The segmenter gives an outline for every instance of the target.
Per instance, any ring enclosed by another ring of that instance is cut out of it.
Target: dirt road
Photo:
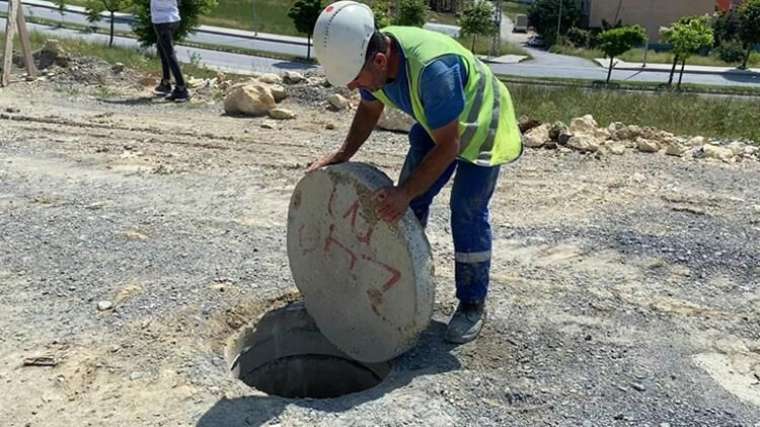
[[[390,376],[375,389],[332,400],[291,400],[265,396],[230,377],[224,355],[225,342],[242,326],[294,295],[285,245],[287,209],[291,191],[311,159],[338,146],[352,116],[291,98],[283,103],[298,113],[298,120],[261,125],[269,120],[222,116],[220,104],[168,105],[134,91],[92,92],[53,85],[20,83],[0,92],[0,327],[0,424],[5,426],[144,425],[148,426],[347,425],[362,426],[447,425],[760,425],[760,165],[756,162],[729,164],[638,153],[601,157],[547,150],[528,150],[521,161],[504,169],[492,206],[495,243],[489,322],[477,343],[452,348],[441,340],[445,320],[455,306],[447,190],[435,202],[428,231],[436,262],[437,298],[434,323],[417,348],[396,360]],[[406,135],[377,132],[356,159],[375,164],[395,177],[406,149]]]

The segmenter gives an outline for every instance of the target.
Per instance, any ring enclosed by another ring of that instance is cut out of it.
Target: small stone
[[[327,123],[325,126],[326,129],[331,130],[333,130],[337,127],[332,123]]]
[[[282,83],[282,78],[276,74],[272,73],[267,73],[258,77],[257,81],[258,80],[261,82],[271,84],[278,84]]]
[[[297,72],[291,71],[286,71],[283,77],[283,81],[288,84],[296,84],[301,82],[305,80],[304,76],[301,74]]]
[[[143,377],[145,375],[141,372],[134,372],[129,375],[129,379],[132,381],[138,380],[139,379]]]
[[[121,73],[125,70],[125,66],[123,63],[117,62],[111,67],[112,72],[117,73],[117,74]]]
[[[689,146],[694,147],[700,147],[706,144],[706,138],[702,136],[697,136],[688,140],[686,144]]]
[[[264,121],[260,126],[261,128],[266,129],[275,129],[275,125],[273,122],[269,121]]]
[[[636,139],[636,146],[639,151],[643,152],[652,153],[660,151],[660,146],[657,141],[649,140],[640,137]]]
[[[626,148],[625,144],[621,143],[608,143],[606,146],[610,152],[611,153],[617,155],[621,155],[625,153],[626,149]]]
[[[665,151],[666,155],[676,156],[680,157],[683,156],[686,150],[683,146],[677,143],[673,143],[673,144],[668,145]]]
[[[589,136],[572,136],[567,142],[567,146],[579,151],[584,152],[597,152],[600,146],[600,142],[594,138]]]
[[[20,109],[12,107],[7,107],[5,111],[8,113],[20,113]]]
[[[346,98],[338,94],[331,94],[327,99],[327,100],[333,110],[339,111],[348,108],[350,102]]]
[[[287,91],[284,86],[278,85],[273,85],[269,88],[276,102],[278,103],[285,99],[288,96]]]
[[[560,135],[568,131],[568,127],[564,122],[558,121],[551,125],[549,132],[549,138],[553,141],[558,141]]]
[[[101,300],[103,301],[99,301],[97,305],[97,309],[100,311],[105,311],[109,310],[113,308],[113,306],[112,302],[105,300]]]
[[[297,116],[295,113],[287,109],[281,108],[276,108],[269,111],[269,116],[276,120],[288,120],[293,119]]]
[[[644,392],[646,389],[642,384],[633,382],[635,383],[631,383],[631,387],[636,390],[640,392]]]
[[[731,162],[734,158],[734,152],[730,149],[709,144],[705,144],[702,148],[702,150],[706,158],[718,159],[727,162]]]

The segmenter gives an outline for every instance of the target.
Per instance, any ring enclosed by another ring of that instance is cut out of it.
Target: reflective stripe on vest
[[[468,148],[474,137],[479,127],[478,121],[478,117],[483,107],[488,75],[490,74],[481,61],[476,59],[475,63],[480,74],[477,90],[473,104],[469,112],[466,122],[463,122],[464,130],[461,134],[460,139],[460,155]],[[483,166],[491,166],[492,150],[496,134],[499,124],[499,120],[501,113],[501,108],[500,101],[501,95],[498,90],[498,81],[495,77],[491,75],[491,82],[494,93],[493,98],[494,98],[491,118],[486,137],[484,142],[480,148],[478,156],[473,163]]]

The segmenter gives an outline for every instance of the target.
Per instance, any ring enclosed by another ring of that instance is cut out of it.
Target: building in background
[[[590,28],[601,28],[603,20],[613,25],[620,20],[623,25],[629,25],[638,24],[645,28],[650,40],[656,42],[660,40],[660,27],[668,26],[683,16],[696,16],[714,13],[719,4],[714,0],[582,0],[582,8],[588,20],[587,23]]]

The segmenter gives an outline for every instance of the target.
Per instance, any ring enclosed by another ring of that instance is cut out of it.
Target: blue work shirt
[[[438,129],[448,124],[459,117],[465,106],[465,96],[464,89],[468,78],[466,69],[460,57],[452,54],[443,56],[429,64],[423,71],[420,82],[420,89],[423,107],[431,129]],[[405,57],[403,51],[399,49],[400,60],[398,74],[393,82],[385,85],[382,89],[386,96],[398,107],[414,118],[413,109],[410,94]],[[372,101],[377,100],[370,92],[363,89],[359,91],[363,100]]]

